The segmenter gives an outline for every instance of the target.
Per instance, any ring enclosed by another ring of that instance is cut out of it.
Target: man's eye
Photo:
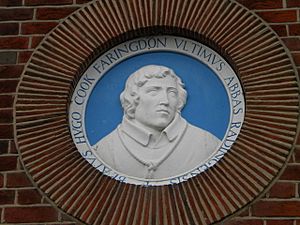
[[[155,95],[159,92],[158,91],[157,89],[151,89],[147,90],[147,93],[151,95]]]
[[[168,92],[169,96],[176,97],[178,93],[176,92],[178,91],[170,91]]]

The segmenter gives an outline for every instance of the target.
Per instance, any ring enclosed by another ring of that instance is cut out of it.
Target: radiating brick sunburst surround
[[[93,2],[77,11],[56,27],[42,42],[35,51],[23,74],[17,93],[15,108],[15,123],[16,141],[25,167],[37,187],[62,210],[86,224],[142,224],[146,225],[159,224],[213,224],[234,214],[260,196],[279,175],[293,150],[299,119],[299,90],[297,73],[285,48],[274,32],[258,17],[234,1],[224,0],[176,0],[137,0],[106,0]],[[172,34],[193,39],[208,45],[217,51],[228,60],[239,76],[245,92],[246,112],[244,124],[238,139],[231,149],[219,163],[207,171],[185,182],[170,186],[144,187],[121,183],[101,174],[80,156],[71,138],[68,122],[68,109],[71,95],[78,80],[89,64],[102,53],[119,43],[137,37],[162,34]]]

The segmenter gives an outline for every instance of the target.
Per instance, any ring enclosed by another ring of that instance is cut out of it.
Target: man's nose
[[[160,98],[160,104],[163,104],[168,105],[169,104],[169,100],[167,92],[162,92]]]

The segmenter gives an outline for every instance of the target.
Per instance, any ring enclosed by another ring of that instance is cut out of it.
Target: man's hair
[[[131,119],[134,118],[135,110],[139,102],[138,88],[142,87],[148,80],[155,78],[161,79],[170,76],[175,80],[177,85],[179,102],[177,109],[180,113],[186,102],[187,97],[187,93],[185,89],[184,90],[184,85],[180,78],[175,74],[173,70],[169,68],[164,66],[153,65],[149,65],[140,68],[137,71],[130,75],[126,82],[125,88],[123,92],[121,93],[120,98],[123,110],[126,116]]]

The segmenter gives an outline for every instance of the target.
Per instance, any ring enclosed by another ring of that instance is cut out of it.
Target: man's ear
[[[137,95],[135,97],[134,95],[134,100],[133,100],[135,107],[139,104],[140,97]]]
[[[182,101],[179,99],[177,106],[177,112],[180,113],[181,113],[181,111],[184,105]]]

